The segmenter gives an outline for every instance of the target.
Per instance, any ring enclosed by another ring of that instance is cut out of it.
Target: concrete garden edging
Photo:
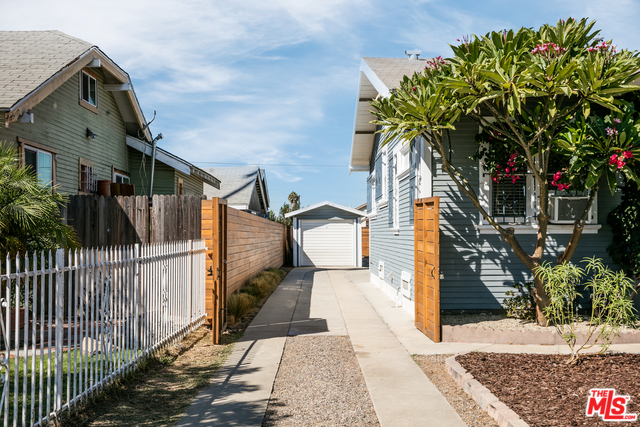
[[[500,427],[529,427],[529,425],[523,420],[512,410],[479,382],[458,363],[455,358],[467,353],[459,353],[446,359],[446,366],[447,370],[457,384],[486,412],[497,421]]]
[[[522,345],[526,344],[549,345],[566,345],[565,341],[553,330],[544,331],[512,330],[495,329],[461,325],[442,325],[442,342],[451,342],[479,343],[498,344],[515,344]],[[625,344],[640,343],[640,331],[630,331],[628,332],[622,332],[614,339],[613,344]],[[581,343],[586,336],[583,332],[577,332],[578,339]]]

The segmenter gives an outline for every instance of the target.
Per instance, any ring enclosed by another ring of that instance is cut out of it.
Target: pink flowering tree
[[[421,136],[441,158],[443,169],[464,194],[470,199],[486,221],[496,229],[527,268],[534,273],[537,323],[547,324],[544,312],[550,301],[542,280],[535,272],[542,262],[546,247],[550,189],[566,190],[581,189],[589,194],[589,200],[582,215],[574,222],[572,234],[563,250],[557,254],[557,263],[569,263],[575,251],[602,179],[613,192],[619,174],[638,182],[635,167],[640,153],[634,112],[620,100],[622,96],[639,89],[633,82],[640,70],[640,60],[636,52],[621,50],[597,37],[599,31],[593,31],[594,21],[568,19],[559,21],[555,26],[545,25],[537,30],[525,28],[464,37],[452,46],[453,56],[447,59],[437,58],[426,62],[425,71],[405,78],[396,92],[389,96],[371,102],[385,142],[396,138],[409,142]],[[537,236],[534,251],[528,254],[520,244],[513,228],[495,221],[480,202],[477,191],[451,157],[449,133],[462,116],[470,117],[483,128],[482,141],[487,153],[478,153],[494,181],[516,182],[521,171],[532,174],[537,185]],[[594,116],[597,108],[602,115],[610,114],[603,118]],[[491,156],[500,150],[500,156]]]

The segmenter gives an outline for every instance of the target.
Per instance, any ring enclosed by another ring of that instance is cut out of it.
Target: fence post
[[[56,252],[56,294],[55,315],[55,358],[54,391],[54,411],[58,411],[62,408],[63,368],[63,326],[64,320],[63,316],[64,312],[64,249],[58,249]]]
[[[189,283],[190,283],[189,289],[187,314],[188,316],[188,327],[190,333],[193,329],[193,317],[192,313],[193,291],[194,284],[193,269],[194,256],[193,241],[189,239],[187,246],[189,250],[188,275],[190,279]]]
[[[139,338],[140,334],[139,325],[139,300],[140,302],[139,293],[140,288],[139,283],[140,282],[139,278],[140,248],[140,244],[134,244],[134,302],[133,300],[134,307],[134,323],[133,327],[134,335],[134,347],[133,366],[135,370],[137,366],[139,343]]]

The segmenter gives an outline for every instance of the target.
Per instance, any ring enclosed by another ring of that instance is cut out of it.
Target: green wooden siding
[[[144,156],[144,161],[141,152],[129,147],[129,163],[131,167],[130,175],[131,183],[135,185],[135,189],[136,195],[148,195],[149,187],[149,181],[151,174],[151,156]],[[155,164],[154,179],[153,194],[166,195],[172,195],[176,194],[176,186],[175,169],[157,160]]]
[[[184,188],[184,195],[195,195],[200,196],[204,194],[203,188],[204,186],[202,178],[195,175],[187,175],[176,169],[175,174],[175,188],[177,194],[178,186],[178,179],[181,178],[183,179]]]
[[[74,75],[61,86],[30,111],[34,114],[34,124],[14,123],[8,128],[0,128],[0,141],[6,141],[15,144],[18,137],[56,149],[58,153],[56,161],[56,181],[62,194],[78,194],[79,157],[92,161],[98,179],[112,179],[111,173],[112,167],[129,172],[129,166],[125,136],[125,125],[112,94],[104,90],[104,79],[101,70],[93,69],[99,75],[98,84],[98,115],[79,105],[79,74]],[[86,138],[87,127],[99,136],[94,139]]]

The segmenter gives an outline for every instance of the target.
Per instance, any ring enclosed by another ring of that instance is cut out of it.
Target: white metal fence
[[[131,371],[141,359],[182,337],[205,321],[205,242],[191,241],[114,247],[103,249],[85,249],[67,253],[63,250],[11,259],[7,256],[4,268],[0,268],[0,330],[2,337],[0,341],[0,381],[2,388],[0,407],[0,421],[6,426],[46,425],[64,410],[74,407],[118,377]]]

